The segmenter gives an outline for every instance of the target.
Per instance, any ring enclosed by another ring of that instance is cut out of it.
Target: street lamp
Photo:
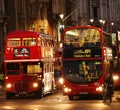
[[[59,18],[60,18],[58,21],[58,41],[60,44],[61,40],[61,34],[64,28],[63,20],[64,16],[64,14],[59,14]]]
[[[93,25],[94,19],[90,18],[92,19],[89,20],[91,25]]]
[[[113,31],[113,28],[114,22],[111,22],[111,31]]]
[[[99,20],[102,25],[106,24],[105,23],[105,20]]]
[[[115,25],[114,24],[114,22],[111,22],[111,26]]]
[[[93,23],[94,21],[94,19],[90,19],[90,22]]]
[[[105,23],[105,20],[99,20],[99,21],[101,25],[102,30],[105,28],[103,27]]]
[[[59,16],[61,20],[64,18],[64,14],[60,14]]]

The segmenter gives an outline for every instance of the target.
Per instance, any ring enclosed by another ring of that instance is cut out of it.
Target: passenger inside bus
[[[81,62],[79,61],[75,61],[70,64],[66,63],[65,66],[65,76],[68,80],[78,83],[88,82],[95,81],[100,78],[102,72],[101,63],[100,61],[83,61]]]
[[[79,47],[84,47],[88,46],[93,47],[98,46],[96,47],[100,46],[100,35],[98,31],[94,29],[79,30],[76,29],[71,31],[66,32],[66,33],[65,37],[66,35],[64,42],[65,47],[71,46],[76,48]]]
[[[70,38],[66,37],[65,40],[64,47],[66,48],[73,47],[71,42]]]

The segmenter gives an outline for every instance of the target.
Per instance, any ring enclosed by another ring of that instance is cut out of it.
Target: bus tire
[[[43,98],[44,94],[43,96],[44,91],[43,93],[43,88],[42,86],[37,94],[38,98]]]
[[[52,88],[51,93],[52,95],[55,91],[54,90],[54,83],[52,81]]]
[[[6,99],[10,99],[13,95],[14,96],[16,95],[14,93],[6,92]]]
[[[69,97],[69,100],[73,100],[73,96],[71,95],[67,97]]]

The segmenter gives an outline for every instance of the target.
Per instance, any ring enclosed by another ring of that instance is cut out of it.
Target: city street
[[[120,110],[120,0],[10,0],[0,0],[0,110]]]
[[[7,100],[5,97],[5,95],[1,95],[0,98],[0,110],[49,110],[47,109],[52,110],[115,110],[113,109],[118,110],[120,109],[120,100],[116,97],[120,95],[120,93],[119,91],[115,92],[113,99],[113,101],[110,105],[108,104],[104,104],[101,99],[91,97],[87,98],[79,98],[77,97],[73,100],[69,100],[67,96],[63,96],[61,92],[60,91],[52,95],[43,96],[45,97],[42,99],[36,98],[32,96],[28,97],[18,97],[11,99]]]

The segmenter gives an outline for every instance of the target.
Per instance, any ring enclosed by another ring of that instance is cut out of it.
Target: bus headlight
[[[33,83],[33,87],[35,88],[38,87],[38,83],[34,82],[36,83]]]
[[[101,86],[100,86],[96,88],[96,91],[102,92],[103,91],[103,87]]]
[[[65,87],[64,90],[65,93],[71,92],[71,89],[67,87]]]
[[[6,85],[7,90],[8,89],[12,87],[12,85],[13,84],[9,83],[7,84]]]
[[[113,80],[115,81],[119,79],[119,76],[117,75],[113,75]]]
[[[60,84],[63,84],[63,78],[60,78],[59,81]]]

